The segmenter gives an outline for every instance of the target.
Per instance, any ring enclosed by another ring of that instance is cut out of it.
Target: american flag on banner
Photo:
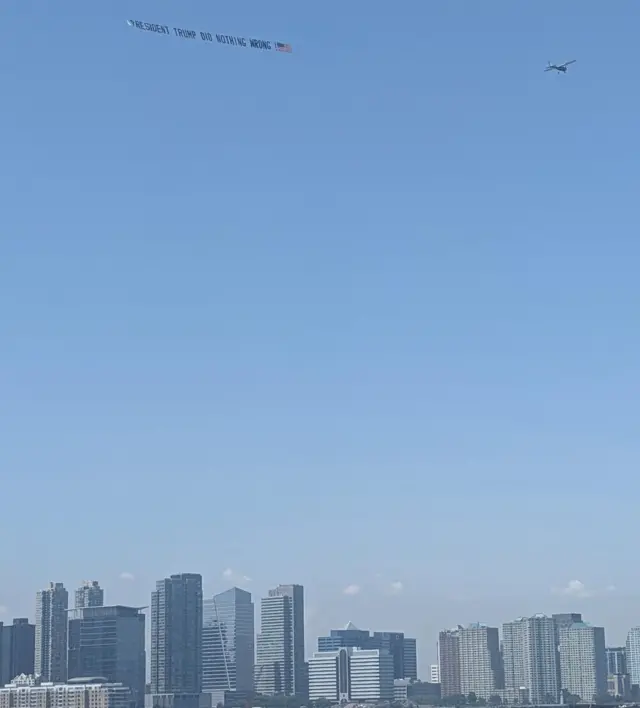
[[[275,47],[276,51],[284,52],[288,53],[292,53],[292,49],[291,45],[287,43],[275,42]]]

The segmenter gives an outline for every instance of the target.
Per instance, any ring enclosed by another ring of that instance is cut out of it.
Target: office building
[[[32,675],[34,671],[35,639],[35,625],[29,623],[28,619],[24,618],[13,619],[13,625],[4,625],[0,621],[0,686],[5,685],[21,674]]]
[[[99,585],[98,581],[84,581],[81,587],[75,591],[75,609],[80,609],[90,607],[98,607],[104,605],[104,591]]]
[[[417,644],[416,639],[404,637],[403,656],[403,679],[417,680],[418,676],[417,667]]]
[[[340,648],[336,650],[318,651],[309,659],[309,701],[315,701],[323,698],[333,702],[347,702],[351,699],[350,682],[350,658],[353,648]]]
[[[356,649],[352,650],[349,663],[350,669],[350,699],[355,702],[376,701],[392,701],[394,694],[394,660],[390,653],[383,649]]]
[[[433,684],[440,684],[440,679],[439,668],[438,664],[430,665],[430,677],[429,681]]]
[[[150,686],[152,706],[178,705],[198,707],[201,692],[203,608],[202,575],[185,572],[157,581],[151,600],[151,659]]]
[[[68,593],[62,583],[50,583],[48,588],[37,593],[36,600],[35,647],[34,671],[44,681],[51,681],[56,682],[65,681],[67,677],[67,625]]]
[[[461,694],[475,693],[477,697],[486,700],[503,688],[499,635],[498,630],[479,623],[475,623],[459,630],[460,682]]]
[[[90,606],[73,610],[69,612],[68,647],[68,674],[70,679],[91,676],[103,677],[110,683],[119,683],[131,689],[133,708],[144,708],[146,659],[145,644],[145,616],[140,608],[120,606]]]
[[[634,627],[628,631],[626,646],[626,665],[632,686],[640,686],[640,627]]]
[[[628,674],[626,654],[627,654],[626,647],[606,647],[607,669],[607,673],[610,675],[623,675]]]
[[[438,646],[438,665],[441,690],[441,696],[444,698],[461,695],[460,658],[460,632],[463,628],[460,626],[450,630],[444,630],[439,633]]]
[[[21,675],[8,685],[0,689],[0,708],[131,708],[131,693],[129,689],[121,684],[114,684],[106,682],[101,678],[90,679],[86,678],[79,682],[71,681],[66,684],[58,684],[50,682],[44,682],[38,677]]]
[[[523,699],[535,705],[558,703],[560,698],[557,667],[556,628],[554,619],[541,614],[526,618],[521,618],[503,625],[503,659],[505,690],[505,700],[512,703],[519,702]]]
[[[334,651],[343,648],[366,648],[370,640],[371,636],[369,630],[359,630],[351,621],[343,629],[335,630],[330,630],[330,636],[318,637],[317,644],[318,652]]]
[[[268,695],[278,694],[306,696],[308,689],[306,678],[307,671],[304,655],[304,593],[302,585],[281,585],[269,591],[268,596],[261,601],[261,631],[257,638],[257,655],[255,681],[256,691]]]
[[[330,651],[345,648],[380,649],[390,653],[394,661],[394,679],[400,679],[404,678],[417,679],[417,651],[415,639],[405,637],[404,633],[398,632],[376,632],[372,634],[367,630],[358,629],[353,623],[349,622],[344,629],[331,631],[329,636],[319,637],[317,641],[318,651]]]
[[[562,685],[562,689],[588,703],[598,699],[607,693],[607,673],[605,639],[603,627],[595,627],[583,622],[576,622],[569,626],[561,627],[559,650]]]
[[[203,601],[202,668],[202,689],[206,694],[218,691],[234,691],[249,692],[253,690],[254,672],[254,606],[250,592],[235,587]]]

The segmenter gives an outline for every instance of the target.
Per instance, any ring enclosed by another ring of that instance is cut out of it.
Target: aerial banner
[[[213,42],[215,37],[216,43],[247,48],[257,49],[265,51],[274,51],[286,53],[292,53],[292,48],[290,44],[283,42],[241,37],[232,35],[212,33],[174,27],[159,24],[143,22],[136,20],[127,20],[128,25],[142,31],[146,31],[180,38],[188,40],[197,40],[198,36],[202,41],[209,42]]]

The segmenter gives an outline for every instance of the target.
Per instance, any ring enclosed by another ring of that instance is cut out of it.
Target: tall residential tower
[[[98,581],[84,581],[81,587],[75,591],[75,609],[80,609],[90,607],[99,607],[104,605],[104,591],[100,586]]]
[[[521,618],[503,625],[503,654],[506,701],[519,703],[526,702],[536,705],[559,703],[560,693],[557,668],[556,627],[553,618],[540,614],[527,618]]]
[[[64,682],[67,678],[67,625],[68,593],[63,584],[51,582],[48,589],[37,592],[36,601],[35,654],[35,674],[41,677],[43,681]]]

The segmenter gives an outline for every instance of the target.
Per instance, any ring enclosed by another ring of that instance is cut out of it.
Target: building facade
[[[177,702],[185,706],[198,705],[202,684],[202,645],[203,611],[202,576],[198,574],[185,573],[173,575],[157,582],[151,601],[151,658],[150,687],[153,705],[173,705]]]
[[[42,682],[38,677],[21,675],[14,682],[0,689],[0,708],[131,708],[131,694],[128,688],[120,684],[105,683],[103,679],[86,679],[81,682],[70,682],[66,684],[58,684],[50,682]]]
[[[418,676],[418,672],[417,667],[418,663],[417,650],[417,639],[404,637],[403,658],[403,679],[417,680]]]
[[[206,693],[217,691],[252,691],[254,679],[254,605],[249,592],[235,587],[203,601],[202,668],[202,690]]]
[[[383,649],[353,649],[349,660],[350,672],[350,699],[355,702],[376,701],[392,701],[394,694],[394,659],[388,651]]]
[[[440,677],[439,668],[438,664],[431,664],[430,667],[430,677],[429,681],[433,684],[440,684]]]
[[[632,686],[640,686],[640,627],[634,627],[628,631],[626,646],[626,664]]]
[[[40,676],[42,680],[58,682],[65,681],[67,677],[67,625],[68,593],[62,583],[50,583],[49,588],[38,592],[36,598],[35,650],[34,665],[35,674]]]
[[[386,651],[391,655],[394,661],[394,679],[400,679],[407,678],[417,680],[417,652],[416,639],[405,637],[404,633],[398,632],[376,632],[372,634],[367,630],[360,630],[350,621],[345,628],[340,630],[331,630],[330,635],[318,638],[318,651],[330,651],[345,648],[378,649]]]
[[[499,634],[497,629],[479,623],[475,623],[459,630],[460,682],[461,693],[465,696],[472,692],[479,698],[488,699],[499,692],[503,687]]]
[[[308,689],[306,678],[308,674],[304,655],[304,591],[302,585],[281,585],[269,591],[268,596],[261,601],[261,631],[257,638],[257,656],[255,678],[256,691],[268,695],[278,694],[306,696]]]
[[[12,625],[4,625],[0,621],[0,686],[5,685],[21,674],[32,675],[34,671],[35,647],[35,625],[29,623],[27,618],[15,618]]]
[[[68,671],[69,679],[90,676],[99,676],[107,679],[109,683],[119,683],[129,688],[132,696],[133,708],[144,708],[146,671],[145,630],[145,616],[140,608],[120,606],[92,606],[73,610],[69,614],[68,657]]]
[[[350,659],[353,649],[346,647],[335,650],[317,651],[309,660],[309,701],[315,701],[323,698],[333,702],[347,702],[351,699],[350,678]]]
[[[520,618],[515,621],[503,624],[503,657],[505,692],[505,699],[509,702],[520,702],[523,698],[535,705],[558,703],[560,698],[560,690],[557,667],[556,625],[553,618],[540,614],[527,618]]]
[[[81,587],[75,591],[75,609],[80,609],[90,607],[99,607],[104,605],[104,591],[100,586],[98,581],[84,581]]]
[[[607,669],[607,673],[610,675],[624,675],[628,673],[626,656],[627,654],[626,647],[606,647]]]
[[[562,689],[588,703],[598,699],[607,694],[607,671],[604,627],[595,627],[583,622],[577,622],[560,629],[560,640],[559,649]]]
[[[460,658],[460,632],[463,628],[460,626],[450,630],[444,630],[439,633],[438,646],[438,665],[441,690],[441,696],[444,698],[461,695]]]

